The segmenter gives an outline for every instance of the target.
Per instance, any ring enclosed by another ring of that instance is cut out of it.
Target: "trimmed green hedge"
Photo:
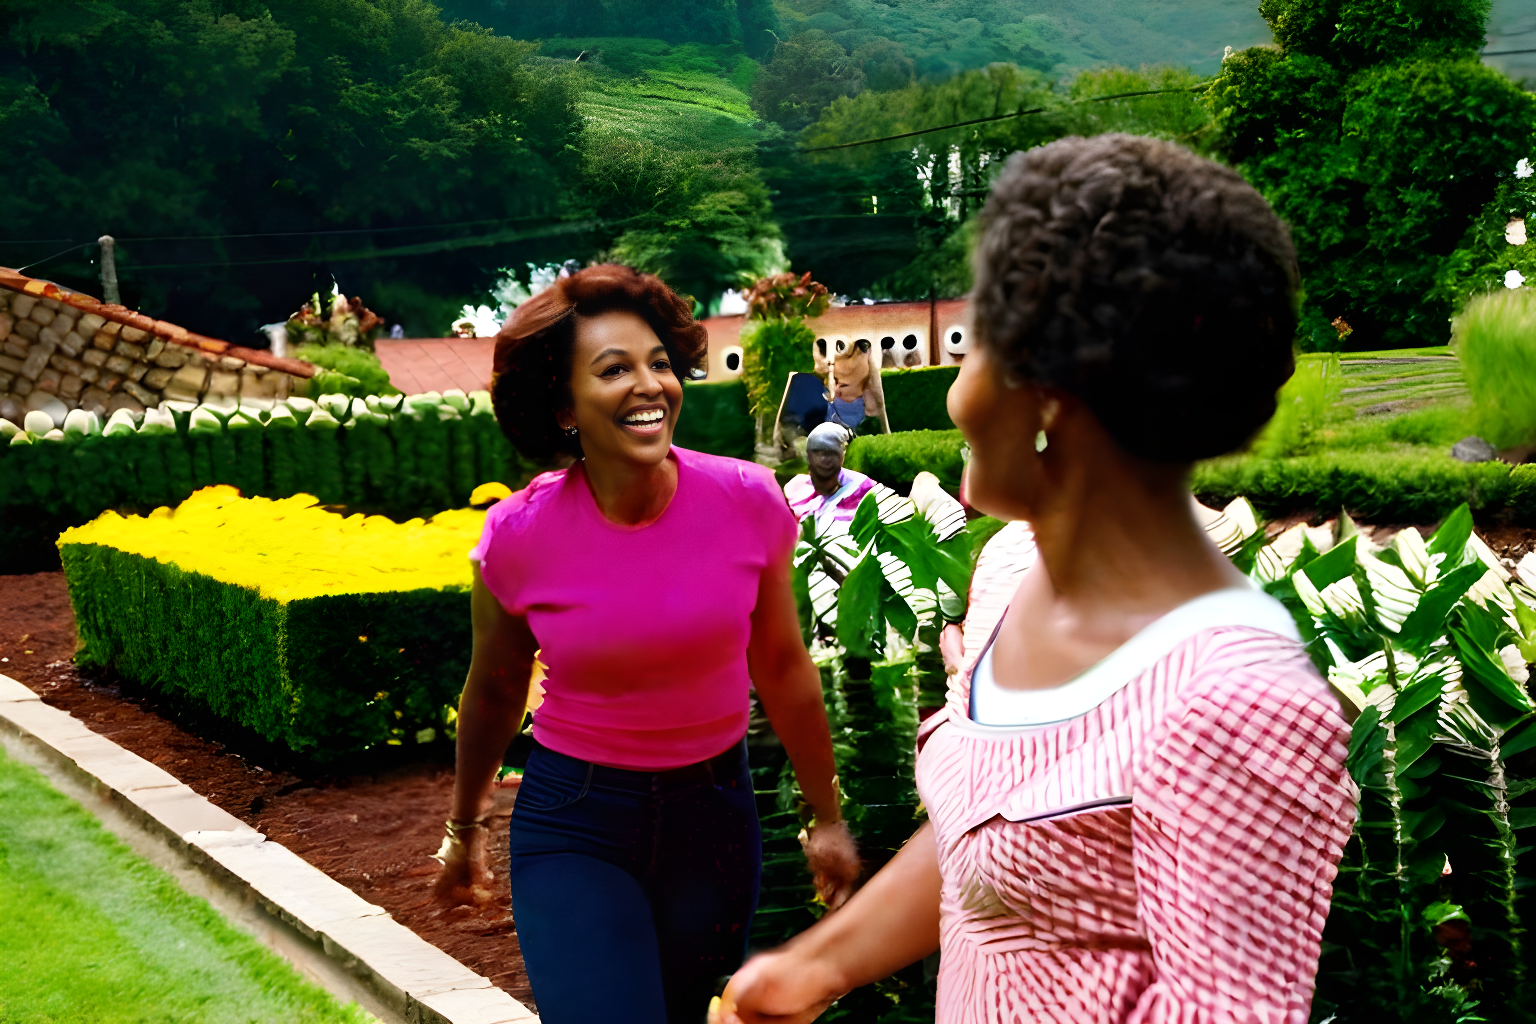
[[[97,544],[65,544],[61,552],[82,648],[76,656],[79,664],[110,665],[127,678],[188,701],[274,741],[324,760],[387,742],[424,742],[444,733],[446,709],[456,704],[467,671],[471,645],[469,588],[320,596],[284,602],[171,564]]]
[[[1500,462],[1464,464],[1436,449],[1394,452],[1346,451],[1279,459],[1263,459],[1249,455],[1228,456],[1196,465],[1191,489],[1209,504],[1221,504],[1237,496],[1246,496],[1264,515],[1273,517],[1299,511],[1316,510],[1331,514],[1345,508],[1354,516],[1379,522],[1436,523],[1465,501],[1480,520],[1536,526],[1536,465],[1513,466]]]
[[[924,430],[946,431],[956,429],[947,412],[947,394],[959,371],[958,364],[883,371],[881,377],[888,419],[893,432]]]
[[[507,443],[491,413],[488,396],[479,391],[473,396],[431,394],[371,402],[328,396],[318,404],[296,399],[258,417],[254,410],[214,413],[206,407],[151,410],[136,430],[127,419],[115,419],[102,434],[66,433],[64,439],[0,446],[0,573],[33,571],[58,565],[53,542],[64,529],[88,522],[107,509],[148,509],[179,504],[199,488],[230,483],[247,496],[283,497],[310,492],[323,502],[407,518],[465,505],[473,488],[491,480],[518,487],[536,471]]]
[[[752,461],[755,453],[755,420],[750,414],[745,383],[739,379],[712,383],[689,383],[685,385],[682,410],[674,434],[674,443],[683,448]]]
[[[963,464],[960,452],[964,442],[960,431],[915,430],[889,434],[856,437],[849,446],[845,460],[847,468],[862,472],[904,494],[908,493],[915,475],[925,470],[935,474],[945,489],[952,493],[958,492]]]

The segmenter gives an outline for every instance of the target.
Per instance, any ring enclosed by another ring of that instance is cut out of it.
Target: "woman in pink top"
[[[939,950],[938,1019],[943,1024],[1034,1022],[1057,1024],[1305,1024],[1332,882],[1354,815],[1354,789],[1344,767],[1348,728],[1282,606],[1250,586],[1196,523],[1187,484],[1191,462],[1238,448],[1275,412],[1275,392],[1292,370],[1296,260],[1285,227],[1238,174],[1159,140],[1113,135],[1066,139],[1010,158],[984,212],[972,305],[980,345],[965,359],[948,404],[971,449],[965,488],[972,506],[1009,521],[978,562],[962,646],[947,638],[958,668],[947,705],[921,728],[917,783],[930,819],[890,864],[841,909],[783,948],[749,962],[728,986],[718,1018],[728,1021],[809,1021],[840,994]]]
[[[510,833],[513,913],[540,1018],[551,1024],[618,1020],[664,1024],[702,1020],[713,987],[740,964],[757,898],[761,843],[744,747],[752,686],[791,759],[818,822],[807,839],[807,856],[823,896],[834,905],[844,899],[859,869],[856,851],[841,818],[831,743],[817,670],[803,646],[791,588],[790,559],[799,527],[768,469],[670,446],[682,401],[682,376],[704,353],[705,334],[681,299],[655,278],[620,266],[596,266],[568,276],[521,306],[498,335],[492,391],[499,424],[522,453],[542,462],[561,452],[580,459],[569,470],[543,474],[489,511],[473,560],[473,657],[459,711],[457,776],[439,891],[462,897],[487,881],[484,820],[491,782],[523,715],[535,650],[547,667],[546,698],[534,717],[534,745],[514,808]]]

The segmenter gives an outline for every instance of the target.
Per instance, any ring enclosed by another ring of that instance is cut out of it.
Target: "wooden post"
[[[109,235],[103,235],[99,239],[101,265],[100,272],[104,302],[110,304],[120,304],[119,286],[115,266],[114,237]]]

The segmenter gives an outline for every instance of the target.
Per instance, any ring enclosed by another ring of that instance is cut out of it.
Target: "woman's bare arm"
[[[766,715],[790,758],[803,794],[811,805],[818,823],[807,838],[806,853],[820,895],[834,909],[850,896],[861,870],[856,847],[841,820],[840,796],[834,782],[836,767],[818,670],[805,649],[793,596],[788,557],[781,563],[764,570],[752,619],[752,634],[747,653],[750,674]]]
[[[832,1001],[856,987],[876,981],[934,952],[939,947],[941,881],[932,824],[924,824],[890,863],[875,875],[838,913],[829,915],[781,948],[750,960],[732,979],[710,1024],[802,1024],[814,1020]]]
[[[485,586],[478,565],[473,565],[471,608],[473,636],[472,658],[457,716],[456,771],[451,816],[455,822],[472,822],[486,812],[492,785],[507,748],[521,724],[528,695],[529,683],[537,644],[525,619],[509,615]],[[465,844],[444,850],[444,866],[437,884],[439,895],[486,884],[490,876],[484,865],[484,829],[461,832]]]

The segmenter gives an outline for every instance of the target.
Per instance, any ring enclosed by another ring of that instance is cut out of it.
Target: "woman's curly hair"
[[[1165,141],[1110,133],[1092,138],[1069,137],[1011,157],[983,209],[973,299],[978,340],[1013,373],[1080,397],[1127,453],[1155,462],[1184,463],[1233,451],[1275,413],[1277,391],[1292,373],[1298,268],[1288,231],[1262,197],[1235,172]]]
[[[497,334],[491,390],[494,411],[501,430],[519,452],[538,463],[547,463],[560,452],[581,458],[580,437],[567,435],[558,425],[555,414],[571,405],[570,380],[577,316],[591,316],[616,310],[633,311],[647,322],[659,338],[680,381],[689,379],[707,351],[707,331],[692,317],[692,304],[654,276],[617,264],[594,265],[559,280],[519,306]]]

